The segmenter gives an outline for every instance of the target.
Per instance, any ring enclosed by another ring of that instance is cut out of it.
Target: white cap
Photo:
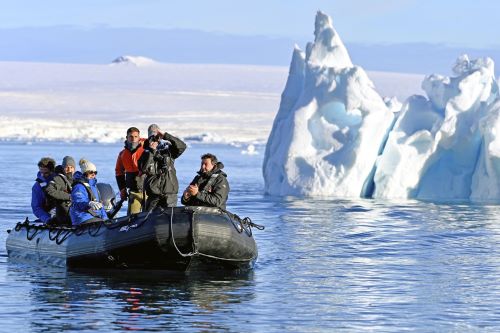
[[[95,164],[83,158],[81,159],[80,159],[79,163],[81,170],[82,173],[89,172],[87,171],[92,171],[96,172],[97,170]]]

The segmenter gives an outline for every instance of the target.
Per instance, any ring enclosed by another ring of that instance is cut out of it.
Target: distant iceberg
[[[343,197],[368,197],[389,199],[468,200],[483,202],[500,201],[500,134],[500,103],[498,86],[494,74],[494,63],[490,58],[470,59],[465,55],[459,57],[453,69],[454,78],[434,74],[426,77],[421,85],[427,96],[412,95],[402,105],[397,100],[381,97],[362,68],[352,65],[349,56],[331,23],[331,19],[319,11],[316,18],[315,41],[307,46],[305,56],[298,48],[294,49],[288,79],[266,148],[263,169],[266,192],[273,195],[301,195]]]
[[[118,57],[111,62],[112,65],[130,65],[138,67],[146,66],[150,66],[156,64],[158,64],[158,62],[150,58],[139,56],[135,56],[126,55]]]

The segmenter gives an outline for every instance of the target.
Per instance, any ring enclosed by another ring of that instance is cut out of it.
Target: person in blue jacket
[[[103,221],[107,219],[107,215],[103,206],[97,186],[96,187],[97,181],[96,177],[97,173],[96,166],[91,162],[85,159],[81,159],[79,163],[81,170],[76,172],[73,177],[74,180],[71,195],[71,202],[70,213],[72,224],[76,225],[87,222]]]
[[[31,205],[33,213],[41,222],[45,223],[49,223],[52,218],[50,211],[54,207],[54,203],[50,202],[45,193],[45,189],[54,176],[55,164],[55,160],[49,157],[43,157],[38,163],[39,172],[32,188],[32,194]]]

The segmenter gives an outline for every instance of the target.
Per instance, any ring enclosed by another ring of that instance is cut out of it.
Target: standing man
[[[56,174],[46,187],[45,191],[48,197],[55,203],[56,213],[56,221],[58,225],[62,225],[71,226],[71,221],[69,211],[71,204],[71,196],[73,177],[76,165],[74,159],[70,156],[65,156],[63,159],[62,164],[55,168]]]
[[[134,127],[130,127],[127,131],[127,135],[124,148],[118,155],[115,169],[115,173],[121,199],[124,200],[128,197],[128,215],[140,213],[144,203],[143,186],[144,177],[139,176],[138,162],[144,151],[143,143],[145,139],[140,138],[140,132],[138,128]]]
[[[215,155],[208,153],[201,156],[201,166],[197,176],[193,180],[184,192],[181,200],[182,204],[192,206],[201,206],[216,207],[225,210],[229,192],[230,190],[226,174],[221,170],[225,167],[222,162],[218,162]]]
[[[146,176],[144,183],[144,187],[147,195],[146,206],[146,210],[150,211],[159,206],[164,208],[169,207],[175,207],[177,203],[178,185],[178,181],[174,164],[175,160],[186,150],[186,144],[181,140],[166,132],[163,134],[157,124],[151,124],[148,129],[148,138],[144,145],[145,151],[139,162],[139,168]]]
[[[31,204],[33,213],[42,223],[47,223],[51,220],[51,216],[50,211],[53,207],[53,203],[50,202],[45,193],[45,190],[48,184],[52,179],[54,175],[55,164],[55,160],[49,157],[43,157],[38,163],[39,172],[32,188],[32,197]]]

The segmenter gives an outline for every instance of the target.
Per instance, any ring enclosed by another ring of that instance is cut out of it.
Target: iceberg
[[[394,114],[375,89],[373,84],[364,70],[358,66],[354,66],[346,49],[339,36],[333,27],[331,19],[324,13],[318,11],[316,18],[314,42],[307,45],[305,54],[297,46],[293,52],[288,79],[281,97],[281,102],[266,147],[263,169],[266,193],[277,195],[318,195],[348,197],[359,197],[370,191],[374,165],[388,133],[393,124]]]
[[[434,74],[425,77],[421,85],[425,95],[412,95],[402,103],[393,98],[381,97],[363,69],[353,64],[329,17],[317,12],[314,43],[308,43],[305,54],[297,46],[293,52],[288,78],[267,144],[263,166],[266,193],[273,195],[295,195],[344,197],[361,197],[385,199],[414,199],[438,201],[470,200],[480,202],[500,201],[500,105],[499,88],[494,73],[494,62],[489,58],[470,59],[466,54],[457,58],[451,77]]]
[[[492,60],[488,58],[473,60],[464,55],[458,58],[453,70],[455,77],[447,77],[433,74],[424,79],[422,86],[428,97],[414,95],[407,100],[395,125],[389,136],[386,146],[378,161],[374,179],[375,187],[373,198],[414,198],[428,200],[460,200],[469,199],[473,196],[480,200],[487,199],[488,195],[480,194],[481,190],[475,189],[476,194],[472,196],[472,182],[475,173],[475,182],[479,183],[488,173],[484,171],[490,163],[485,163],[491,155],[488,151],[483,151],[483,157],[479,158],[484,135],[489,133],[489,125],[492,119],[482,120],[488,113],[488,105],[498,97],[498,88],[494,75],[494,65]],[[481,177],[476,172],[476,166],[479,160],[484,160],[483,173]]]

